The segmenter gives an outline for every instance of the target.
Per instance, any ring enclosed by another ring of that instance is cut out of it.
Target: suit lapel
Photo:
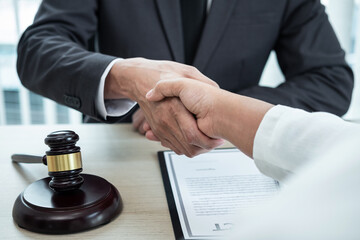
[[[232,13],[236,0],[213,0],[212,3],[209,14],[206,21],[200,42],[198,48],[194,61],[194,66],[198,68],[200,71],[204,71],[205,67],[223,34]]]
[[[184,57],[183,36],[182,32],[181,13],[180,5],[179,1],[165,0],[156,0],[160,17],[161,17],[163,28],[165,32],[169,46],[170,46],[171,52],[175,61],[180,62],[184,62]]]

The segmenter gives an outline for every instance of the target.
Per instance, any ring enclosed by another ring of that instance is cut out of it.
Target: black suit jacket
[[[344,60],[344,52],[341,48],[322,5],[319,0],[213,0],[203,31],[193,65],[206,75],[217,82],[223,89],[264,100],[274,104],[281,104],[313,111],[327,111],[341,116],[347,111],[351,98],[353,86],[353,76],[351,70]],[[43,0],[33,23],[25,32],[19,42],[17,68],[22,83],[32,91],[78,110],[89,116],[100,119],[95,106],[95,99],[101,75],[110,62],[117,57],[128,58],[133,57],[184,62],[184,51],[179,0],[86,0]],[[260,87],[258,83],[271,50],[275,50],[280,66],[287,81],[276,88]]]

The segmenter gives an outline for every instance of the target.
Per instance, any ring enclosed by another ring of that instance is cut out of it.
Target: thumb
[[[179,97],[180,94],[184,83],[184,81],[172,80],[162,80],[157,83],[155,87],[149,91],[146,95],[146,99],[149,101],[160,101],[166,97]]]
[[[164,97],[163,95],[158,93],[153,93],[155,92],[155,88],[152,88],[154,89],[149,90],[146,95],[146,99],[149,101],[159,101],[163,99]]]

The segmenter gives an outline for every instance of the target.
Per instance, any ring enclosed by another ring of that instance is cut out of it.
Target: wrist
[[[263,118],[266,113],[273,105],[259,100],[235,94],[230,94],[227,98],[224,105],[220,108],[222,111],[219,115],[219,122],[217,123],[220,127],[218,129],[220,137],[226,139],[232,143],[249,156],[252,157],[253,145],[255,136],[259,126]]]
[[[214,103],[213,111],[211,119],[212,118],[213,119],[212,124],[212,128],[215,139],[216,138],[228,139],[228,132],[229,128],[232,128],[231,124],[233,123],[234,116],[233,116],[236,106],[231,106],[235,103],[231,99],[233,98],[232,93],[222,90],[220,90],[220,94],[216,97],[216,101]]]
[[[124,59],[115,63],[110,70],[107,76],[105,81],[104,92],[104,99],[116,99],[127,98],[136,101],[134,89],[134,82],[136,79],[132,76],[132,72],[137,64],[134,64],[134,59]]]

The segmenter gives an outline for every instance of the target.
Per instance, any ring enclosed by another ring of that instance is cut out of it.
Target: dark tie
[[[206,12],[207,0],[180,0],[181,10],[184,41],[185,59],[185,63],[191,65],[193,62],[196,51],[199,43],[203,28],[206,17]]]

